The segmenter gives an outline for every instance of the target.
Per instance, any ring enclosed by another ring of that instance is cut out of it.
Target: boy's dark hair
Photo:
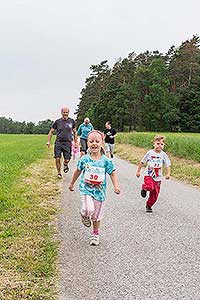
[[[111,125],[111,121],[109,121],[105,122],[109,125]]]

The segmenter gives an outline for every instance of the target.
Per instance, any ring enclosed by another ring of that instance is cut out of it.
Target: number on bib
[[[91,184],[100,184],[104,182],[105,178],[105,168],[98,167],[92,166],[87,166],[85,170],[84,181]]]

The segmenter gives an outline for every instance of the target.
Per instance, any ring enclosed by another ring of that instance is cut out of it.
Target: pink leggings
[[[157,201],[160,190],[161,181],[154,181],[151,176],[145,176],[144,178],[144,182],[142,186],[142,189],[150,192],[149,197],[146,203],[149,207],[152,207],[155,203]]]
[[[103,209],[105,201],[98,201],[93,198],[89,195],[81,195],[81,204],[82,202],[81,209],[81,215],[88,217],[92,217],[90,218],[94,221],[98,221],[102,220],[103,216]]]

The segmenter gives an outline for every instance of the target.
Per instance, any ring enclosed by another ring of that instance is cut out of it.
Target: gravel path
[[[60,277],[60,291],[59,300],[73,300],[77,299],[90,300],[115,300],[119,299],[132,300],[136,299],[147,300],[151,299],[162,300],[171,300],[175,299],[200,300],[200,189],[172,180],[163,180],[161,191],[158,201],[153,208],[153,214],[146,214],[145,209],[145,201],[140,196],[140,186],[143,178],[137,179],[135,176],[136,166],[115,157],[114,161],[117,168],[120,185],[122,192],[120,196],[114,194],[110,180],[108,185],[105,211],[101,229],[101,244],[96,247],[89,245],[90,229],[85,228],[80,222],[79,207],[80,209],[78,186],[76,184],[76,191],[72,193],[67,190],[72,171],[65,176],[62,203],[62,212],[59,222],[59,227],[61,238],[61,243],[59,263]],[[75,163],[71,162],[71,169],[75,168]]]

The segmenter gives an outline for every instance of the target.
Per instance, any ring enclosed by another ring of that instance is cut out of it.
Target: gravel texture
[[[80,220],[80,199],[77,182],[76,189],[73,193],[68,191],[68,187],[72,172],[75,167],[75,162],[71,162],[71,170],[64,178],[63,191],[59,224],[61,243],[59,260],[60,280],[60,289],[59,300],[73,300],[77,299],[92,300],[115,300],[119,299],[132,300],[136,299],[147,300],[151,299],[162,300],[171,300],[175,299],[200,300],[200,193],[199,189],[174,180],[168,180],[163,179],[160,196],[153,208],[153,213],[148,215],[145,211],[145,199],[141,198],[140,193],[142,178],[135,178],[136,166],[115,157],[114,161],[117,171],[122,194],[118,196],[114,194],[110,179],[108,179],[108,185],[105,211],[100,233],[100,246],[89,246],[90,229],[83,226]]]

